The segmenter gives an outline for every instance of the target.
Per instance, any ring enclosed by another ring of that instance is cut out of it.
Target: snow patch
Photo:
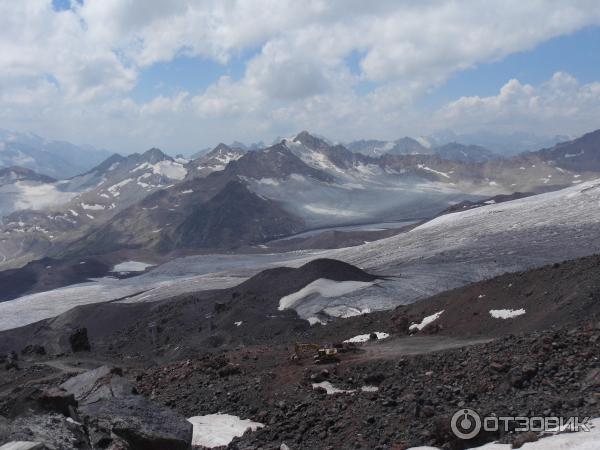
[[[366,392],[376,392],[380,389],[376,386],[372,386],[366,385],[361,387],[361,391]]]
[[[281,298],[279,302],[279,310],[284,310],[293,307],[297,302],[310,295],[318,294],[319,295],[328,298],[342,296],[361,289],[372,286],[374,282],[345,281],[339,282],[323,278],[321,278],[314,281],[303,288],[301,290]]]
[[[80,203],[81,207],[85,210],[104,210],[105,208],[105,206],[101,204],[92,204]]]
[[[109,193],[116,197],[120,195],[120,189],[124,186],[133,181],[133,179],[125,179],[118,183],[108,188],[107,189]]]
[[[193,430],[192,445],[201,447],[212,448],[226,446],[232,441],[234,437],[240,437],[249,429],[255,431],[259,428],[264,427],[264,424],[246,419],[240,419],[239,417],[227,414],[222,414],[218,413],[201,416],[195,416],[187,419],[193,426]]]
[[[309,322],[310,326],[316,325],[317,323],[322,325],[326,325],[327,323],[327,322],[315,316],[305,319]]]
[[[370,335],[374,333],[369,333],[371,334],[364,334],[358,335],[344,341],[342,342],[347,343],[362,343],[366,342],[370,340]],[[374,332],[377,337],[377,340],[385,339],[389,337],[389,334],[384,332]]]
[[[526,313],[525,309],[520,308],[522,309],[514,310],[510,309],[492,310],[489,311],[490,315],[494,318],[501,319],[507,319],[517,317]]]
[[[414,323],[410,325],[409,329],[410,331],[417,330],[421,331],[424,328],[428,325],[432,323],[436,320],[443,314],[444,310],[443,310],[429,316],[427,316],[418,324]]]
[[[436,174],[442,176],[446,178],[450,178],[450,177],[447,173],[439,171],[436,170],[428,167],[422,164],[418,164],[417,167],[420,169]]]
[[[177,180],[183,180],[187,174],[187,169],[180,163],[168,160],[163,160],[165,161],[160,161],[155,164],[144,163],[139,166],[133,170],[138,170],[151,169],[152,173],[164,176],[170,179]]]
[[[279,181],[276,180],[272,178],[262,178],[256,181],[261,184],[273,186],[277,186],[280,184]]]
[[[135,261],[127,261],[118,264],[113,267],[112,272],[140,272],[144,271],[148,268],[154,266],[153,264]]]
[[[353,393],[356,391],[354,390],[345,390],[334,387],[329,381],[322,381],[324,382],[317,383],[313,383],[312,385],[313,389],[321,388],[325,389],[327,395],[342,394],[346,394]]]

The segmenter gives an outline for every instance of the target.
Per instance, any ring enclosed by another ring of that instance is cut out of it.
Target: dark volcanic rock
[[[68,449],[90,449],[84,427],[79,423],[69,419],[62,415],[56,414],[45,414],[43,415],[26,415],[18,418],[9,425],[9,430],[8,441],[15,441],[36,442],[40,443],[39,447],[31,447],[35,450]]]
[[[260,243],[276,237],[297,233],[305,228],[302,220],[285,211],[280,205],[273,201],[265,199],[249,191],[245,185],[238,181],[232,181],[226,185],[224,189],[207,202],[195,208],[165,241],[160,244],[164,247],[191,248],[232,248],[242,245]]]
[[[21,352],[22,355],[35,356],[41,356],[46,354],[46,351],[44,346],[37,344],[31,344],[22,349]]]
[[[86,425],[97,436],[109,436],[113,434],[125,441],[131,450],[186,450],[191,447],[192,433],[192,425],[184,418],[167,408],[159,406],[140,396],[131,396],[120,398],[115,398],[86,405],[80,408],[80,413],[84,419]]]
[[[68,416],[71,412],[71,411],[77,407],[77,402],[73,394],[61,389],[53,387],[46,390],[41,393],[38,398],[38,401],[42,408],[48,411],[56,412]]]
[[[295,292],[316,280],[320,278],[324,278],[335,281],[362,281],[367,282],[376,280],[378,278],[350,264],[336,260],[323,258],[311,261],[298,268],[290,268],[286,267],[264,270],[238,286],[236,290],[253,292],[259,294],[270,294],[268,296],[279,297]]]
[[[72,352],[90,351],[91,347],[90,345],[86,328],[77,328],[71,333],[69,337],[69,341],[71,348]]]

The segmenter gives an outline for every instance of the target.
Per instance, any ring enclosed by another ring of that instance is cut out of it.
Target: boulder
[[[66,392],[73,395],[75,399],[81,405],[93,403],[105,399],[126,397],[136,393],[135,386],[128,380],[122,377],[122,371],[118,368],[111,368],[107,366],[102,366],[98,368],[81,374],[69,379],[59,386]]]
[[[9,439],[12,441],[21,441],[43,443],[43,446],[32,448],[55,449],[89,449],[84,428],[81,424],[60,414],[50,413],[51,414],[28,415],[17,417],[12,423],[12,430]]]
[[[90,351],[91,347],[89,341],[87,332],[87,328],[76,328],[69,336],[69,343],[73,352]]]
[[[5,369],[8,370],[13,369],[17,370],[19,369],[18,360],[18,354],[14,351],[12,351],[6,356],[5,361]]]
[[[192,434],[192,424],[172,410],[154,403],[138,395],[125,397],[105,399],[81,406],[79,411],[91,434],[103,438],[105,444],[114,436],[126,442],[131,450],[187,450],[191,448]]]
[[[29,441],[12,441],[0,446],[0,450],[42,450],[46,448],[42,443]]]
[[[59,413],[67,416],[70,414],[71,408],[77,408],[77,402],[73,394],[61,389],[53,387],[44,391],[38,396],[37,400],[40,406],[45,410]]]
[[[25,356],[25,355],[34,356],[42,356],[46,354],[46,351],[44,346],[36,344],[30,344],[21,350],[21,354]]]

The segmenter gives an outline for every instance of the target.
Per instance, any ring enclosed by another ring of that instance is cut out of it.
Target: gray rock
[[[9,437],[10,441],[19,441],[43,443],[43,446],[33,448],[68,449],[74,448],[83,449],[89,449],[86,435],[82,425],[74,421],[59,414],[44,414],[40,415],[22,416],[15,419],[11,425],[12,430]]]
[[[71,348],[72,352],[90,351],[91,348],[86,328],[76,328],[69,336],[69,341]]]
[[[13,441],[0,446],[0,450],[41,450],[45,448],[43,444],[38,442],[24,441]]]
[[[114,435],[126,442],[131,450],[186,450],[191,448],[192,432],[192,425],[183,417],[171,410],[156,404],[140,396],[127,396],[129,397],[104,399],[97,402],[82,406],[79,411],[91,433],[101,436],[109,437]]]
[[[113,398],[119,398],[129,396],[135,394],[135,386],[126,379],[121,376],[122,372],[120,369],[103,366],[76,376],[63,383],[60,387],[68,393],[73,394],[80,405],[90,404],[104,399]]]

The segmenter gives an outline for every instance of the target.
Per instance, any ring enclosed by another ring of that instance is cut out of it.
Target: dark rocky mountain
[[[31,203],[32,207],[14,211],[6,216],[0,229],[0,251],[13,256],[10,266],[15,267],[36,258],[45,256],[50,248],[58,250],[66,243],[78,239],[94,228],[100,226],[110,220],[120,211],[139,201],[157,190],[179,182],[184,179],[188,170],[181,164],[157,149],[151,149],[141,155],[136,153],[126,157],[114,155],[91,170],[70,179],[43,185],[32,193],[32,197],[37,203]],[[22,203],[26,203],[29,190],[20,187],[18,200]],[[50,203],[35,207],[40,202],[39,195],[35,195],[41,188]]]
[[[293,174],[301,175],[318,181],[327,182],[332,182],[335,178],[324,172],[313,168],[306,164],[283,144],[277,144],[260,151],[248,152],[241,158],[231,163],[227,168],[227,172],[236,175],[259,180],[265,178],[286,178]]]
[[[213,172],[224,170],[228,163],[242,157],[246,152],[246,150],[236,147],[231,147],[221,143],[212,150],[194,159],[187,164],[188,171],[187,178],[204,177]]]
[[[252,244],[261,243],[280,236],[285,236],[304,230],[304,225],[301,219],[294,217],[274,202],[251,193],[241,181],[230,181],[221,191],[207,202],[195,208],[172,233],[166,233],[158,247],[170,250],[174,248],[229,248]]]
[[[40,174],[30,169],[16,166],[5,168],[0,168],[0,186],[13,183],[17,181],[32,181],[40,183],[53,183],[57,181],[54,178]]]
[[[359,164],[368,164],[374,162],[375,160],[359,153],[352,152],[341,144],[330,144],[323,139],[314,136],[305,131],[303,131],[291,140],[286,139],[281,142],[295,154],[310,165],[316,166],[320,169],[330,169],[333,167],[327,167],[327,163],[331,164],[336,168],[342,170],[352,169]]]
[[[287,172],[292,173],[300,172],[308,176],[316,176],[327,179],[325,175],[307,166],[284,147],[247,153],[238,160],[230,162],[224,170],[214,172],[206,177],[189,179],[172,187],[158,191],[119,213],[111,221],[92,231],[81,239],[68,246],[65,254],[99,254],[124,248],[151,249],[167,252],[179,249],[231,249],[239,246],[260,243],[282,236],[296,233],[305,229],[303,221],[282,208],[278,203],[253,193],[246,186],[244,180],[252,177],[260,179]]]
[[[10,300],[31,293],[47,291],[67,285],[84,282],[90,279],[104,276],[111,270],[111,265],[104,261],[92,258],[59,259],[43,258],[31,262],[20,268],[0,271],[0,285],[2,289],[0,293],[0,302]]]
[[[596,130],[573,140],[560,143],[553,147],[533,152],[533,154],[563,169],[575,172],[596,172],[600,171],[600,130]]]

